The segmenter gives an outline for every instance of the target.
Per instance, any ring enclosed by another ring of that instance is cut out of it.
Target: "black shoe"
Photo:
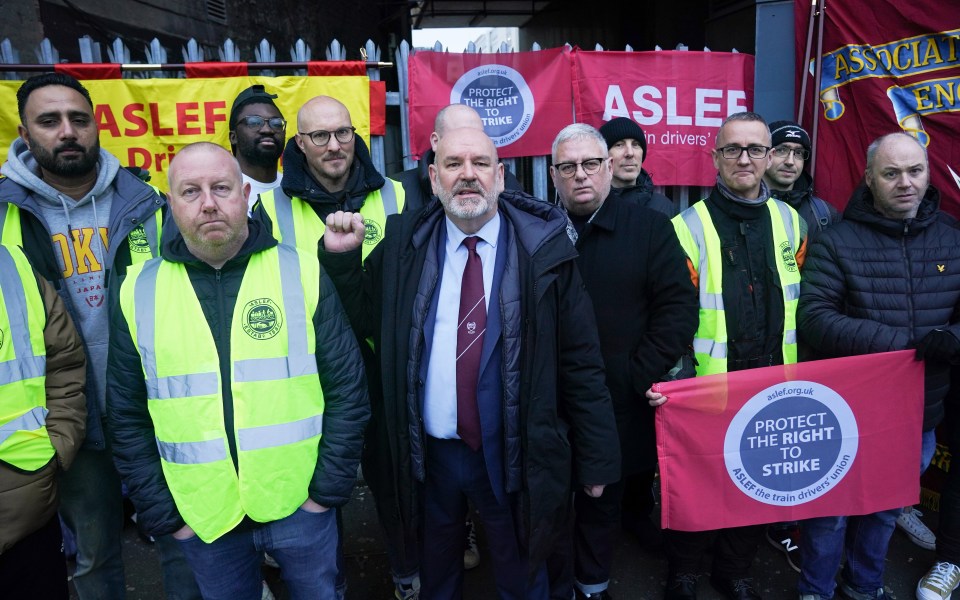
[[[710,581],[711,585],[726,598],[730,600],[761,600],[761,595],[753,588],[753,578],[730,579],[715,576],[711,576]]]
[[[799,546],[800,540],[800,535],[798,527],[785,528],[781,527],[770,526],[766,528],[766,539],[772,546],[783,552],[790,567],[798,573],[800,573],[802,564]]]
[[[698,575],[691,573],[678,573],[669,577],[667,582],[664,599],[666,600],[695,600]]]
[[[575,594],[576,600],[612,600],[612,597],[607,590],[602,590],[602,591],[589,594],[583,594],[579,589],[575,589]]]

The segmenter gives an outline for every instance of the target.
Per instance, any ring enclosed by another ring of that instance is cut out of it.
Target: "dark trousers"
[[[656,470],[650,469],[623,476],[623,490],[621,506],[621,519],[625,526],[649,518],[655,506],[654,497],[652,487],[655,478]]]
[[[937,560],[960,565],[960,459],[956,464],[952,464],[946,476],[941,493],[940,502],[939,529],[937,533],[936,550]],[[951,414],[949,410],[958,410],[951,406],[948,410],[948,419],[944,425],[949,432],[948,444],[952,457],[960,457],[960,415]]]
[[[0,555],[0,596],[11,598],[40,598],[54,600],[66,600],[69,596],[67,582],[67,572],[65,560],[62,550],[62,540],[58,516],[54,516],[38,530],[26,536]]]
[[[624,489],[623,481],[606,486],[602,495],[598,498],[589,497],[580,487],[576,490],[574,499],[575,517],[574,537],[575,577],[584,593],[595,593],[604,590],[609,580],[613,559],[613,551],[620,527],[620,507]]]
[[[722,529],[715,531],[689,532],[673,530],[664,530],[664,543],[671,574],[684,573],[700,573],[700,559],[710,544],[714,542],[714,551],[712,574],[718,577],[736,579],[747,577],[763,534],[763,526],[756,525],[752,526]]]
[[[462,596],[463,572],[463,557],[466,535],[464,518],[468,499],[477,508],[486,533],[499,598],[505,600],[545,600],[548,594],[545,569],[541,566],[532,582],[528,576],[530,570],[511,505],[498,503],[490,485],[482,451],[474,452],[460,440],[426,439],[426,477],[423,496],[424,502],[420,568],[421,588],[420,597],[424,600],[460,600]]]

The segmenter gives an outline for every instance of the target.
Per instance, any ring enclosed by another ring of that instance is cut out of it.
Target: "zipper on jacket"
[[[913,302],[912,270],[906,242],[909,229],[908,221],[904,221],[903,234],[901,238],[901,248],[906,271],[905,278],[908,286],[906,297],[908,305],[908,314],[910,338],[912,344],[915,340],[916,335],[915,328],[915,318]]]

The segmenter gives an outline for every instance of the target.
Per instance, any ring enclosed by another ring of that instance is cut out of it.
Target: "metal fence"
[[[143,61],[134,60],[130,48],[118,37],[106,48],[107,60],[103,61],[103,50],[100,43],[85,35],[78,41],[82,63],[120,63],[123,78],[170,78],[185,77],[184,64],[209,61],[240,62],[240,49],[229,37],[217,48],[204,47],[192,38],[181,48],[183,63],[168,63],[169,51],[156,39],[144,46]],[[419,162],[413,158],[409,132],[409,84],[408,59],[414,50],[405,39],[400,44],[395,54],[399,90],[386,92],[386,105],[399,107],[403,169],[413,169]],[[306,63],[312,59],[312,48],[300,38],[289,48],[290,62],[277,62],[277,49],[264,38],[254,49],[255,61],[248,66],[266,76],[274,76],[279,69],[297,75],[306,75]],[[47,70],[46,66],[61,62],[58,51],[46,38],[32,51],[37,61],[34,65],[21,60],[19,52],[7,38],[0,42],[0,77],[7,79],[23,79],[32,71]],[[538,198],[547,199],[551,190],[548,176],[549,156],[533,156],[515,159],[504,159],[505,165],[521,179],[526,189]],[[682,186],[656,187],[657,191],[671,198],[679,210],[685,209],[691,201],[705,196],[710,188]],[[371,80],[381,80],[381,70],[394,64],[381,62],[381,49],[369,39],[360,52],[367,65],[367,74]],[[370,148],[373,161],[379,171],[386,174],[386,160],[383,136],[372,136]],[[346,61],[347,49],[335,38],[324,50],[325,59],[331,61]],[[467,54],[483,52],[471,41],[464,50]],[[431,49],[439,52],[448,51],[438,40]],[[503,42],[496,53],[515,52]],[[534,43],[530,51],[540,51],[539,44]],[[679,45],[677,49],[686,51],[687,46]],[[604,51],[599,43],[594,50]],[[634,49],[628,45],[625,50],[630,52]],[[576,118],[572,113],[571,122]]]

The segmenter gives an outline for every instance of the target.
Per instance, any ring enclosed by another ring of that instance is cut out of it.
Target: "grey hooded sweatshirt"
[[[100,150],[96,183],[82,199],[75,200],[57,191],[41,178],[41,169],[21,138],[16,138],[10,148],[7,161],[0,170],[9,180],[0,182],[0,201],[15,204],[38,219],[49,234],[53,252],[61,272],[61,278],[57,285],[84,343],[88,361],[87,391],[89,423],[87,430],[94,447],[102,447],[102,432],[99,421],[105,410],[105,384],[109,331],[107,280],[117,249],[109,245],[117,234],[122,242],[133,228],[158,210],[163,202],[154,190],[120,168],[119,161],[106,151]],[[48,249],[24,248],[29,256]],[[124,189],[118,197],[118,188]]]

